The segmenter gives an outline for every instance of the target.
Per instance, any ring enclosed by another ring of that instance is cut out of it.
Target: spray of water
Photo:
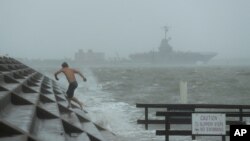
[[[140,116],[141,112],[137,109],[136,109],[135,105],[130,105],[127,103],[120,101],[118,101],[112,98],[113,93],[109,93],[102,90],[102,86],[97,82],[94,76],[90,71],[86,71],[85,73],[88,78],[87,83],[80,82],[78,88],[76,92],[76,96],[80,99],[87,105],[85,108],[88,112],[88,114],[91,120],[96,123],[113,132],[118,136],[124,141],[128,140],[149,141],[154,141],[155,135],[155,131],[151,130],[146,131],[143,126],[137,124],[136,121]]]

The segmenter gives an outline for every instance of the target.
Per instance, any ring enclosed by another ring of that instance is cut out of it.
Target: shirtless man
[[[71,106],[71,100],[77,103],[81,108],[82,111],[83,109],[83,103],[79,101],[75,96],[74,98],[74,92],[78,85],[75,77],[75,73],[76,73],[82,77],[83,81],[85,81],[86,83],[87,80],[83,75],[82,73],[74,69],[70,68],[69,67],[67,63],[65,62],[63,63],[62,64],[62,69],[61,69],[54,74],[55,75],[55,79],[58,80],[59,80],[57,76],[59,73],[63,72],[65,75],[69,83],[68,89],[66,93],[67,95],[68,104],[68,108],[72,107]]]

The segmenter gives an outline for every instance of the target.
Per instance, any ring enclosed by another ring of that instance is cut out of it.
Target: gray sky
[[[105,52],[107,56],[115,57],[117,52],[121,57],[125,57],[134,52],[145,52],[157,49],[164,34],[162,26],[166,25],[170,26],[169,35],[173,38],[170,42],[174,49],[180,51],[209,52],[218,52],[217,58],[235,58],[240,57],[249,58],[250,50],[250,0],[38,0],[0,0],[0,53],[8,54],[13,57],[42,58],[62,58],[66,57],[73,58],[74,53],[79,49],[87,50],[91,49],[95,51]]]

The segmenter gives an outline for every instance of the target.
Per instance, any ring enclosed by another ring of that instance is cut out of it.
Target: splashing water
[[[136,109],[135,105],[130,105],[127,103],[118,101],[112,98],[112,93],[102,91],[102,86],[98,84],[95,78],[91,72],[88,71],[84,73],[89,77],[87,83],[80,82],[78,88],[76,92],[76,96],[84,102],[86,106],[85,108],[88,112],[90,119],[94,122],[115,133],[116,135],[120,137],[121,141],[133,140],[144,141],[155,141],[153,140],[158,137],[155,136],[155,131],[151,130],[145,130],[143,126],[137,124],[136,121],[140,115],[139,109]]]

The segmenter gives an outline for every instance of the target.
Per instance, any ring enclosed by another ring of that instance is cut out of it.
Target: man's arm
[[[62,72],[62,69],[58,70],[60,71],[55,72],[55,74],[54,75],[56,80],[59,80],[57,76],[58,74]]]
[[[81,72],[77,70],[73,69],[74,73],[76,73],[80,75],[82,77],[83,81],[87,81],[87,80]]]

